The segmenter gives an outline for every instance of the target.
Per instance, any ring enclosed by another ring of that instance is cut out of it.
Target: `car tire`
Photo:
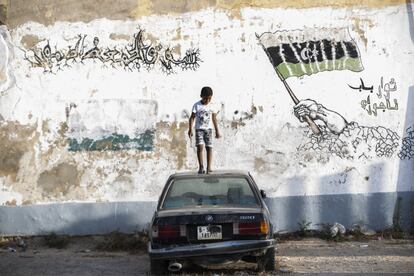
[[[264,255],[258,258],[257,267],[259,272],[268,271],[274,271],[276,262],[275,259],[275,249],[274,247],[270,247],[272,248],[267,249]]]
[[[155,260],[151,259],[150,262],[150,275],[154,276],[158,276],[167,275],[167,262],[163,260]]]

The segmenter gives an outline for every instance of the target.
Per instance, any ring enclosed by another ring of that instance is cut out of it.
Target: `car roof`
[[[200,174],[199,175],[197,171],[193,171],[177,172],[175,173],[170,176],[172,178],[177,178],[196,177],[204,178],[208,177],[229,176],[241,176],[245,177],[250,175],[248,171],[238,170],[215,170],[207,174]]]

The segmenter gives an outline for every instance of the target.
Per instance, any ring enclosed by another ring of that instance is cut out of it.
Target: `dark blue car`
[[[203,265],[226,263],[241,260],[257,263],[258,271],[269,271],[274,270],[275,262],[275,245],[269,211],[264,201],[265,195],[264,190],[259,190],[251,175],[247,172],[235,171],[218,171],[211,174],[181,173],[174,174],[169,177],[161,195],[149,229],[150,237],[148,248],[151,264],[151,274],[156,275],[162,275],[170,271],[179,271],[184,263],[192,263]]]

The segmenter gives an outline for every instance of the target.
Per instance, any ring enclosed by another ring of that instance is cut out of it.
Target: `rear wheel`
[[[167,275],[167,262],[163,260],[157,260],[151,259],[150,262],[150,275],[155,276]]]
[[[258,270],[259,272],[266,271],[274,271],[275,267],[275,262],[276,264],[275,257],[275,249],[276,248],[272,247],[268,249],[267,249],[266,253],[263,256],[259,257],[257,262]]]

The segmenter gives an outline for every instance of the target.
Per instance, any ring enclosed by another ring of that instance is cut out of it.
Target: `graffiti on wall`
[[[347,29],[343,28],[337,29],[315,28],[307,28],[309,29],[299,30],[268,32],[256,36],[262,46],[279,78],[283,83],[288,93],[295,105],[299,104],[299,100],[285,80],[290,77],[300,77],[304,75],[310,75],[324,71],[343,70],[349,70],[359,72],[363,70],[360,54],[356,44],[351,38]],[[304,115],[304,121],[307,122],[310,128],[314,134],[320,135],[321,131],[309,115]]]
[[[370,127],[360,125],[356,122],[349,122],[339,113],[329,109],[312,99],[299,100],[285,80],[290,77],[300,77],[304,75],[310,75],[324,71],[341,70],[347,70],[358,72],[363,70],[360,53],[355,42],[350,36],[346,29],[313,29],[267,32],[260,35],[256,35],[275,70],[277,75],[283,83],[294,104],[294,114],[301,122],[305,122],[310,126],[305,133],[307,139],[298,147],[298,151],[312,151],[331,154],[340,158],[351,159],[368,159],[378,157],[393,157],[398,151],[400,136],[395,132],[382,126]],[[385,85],[382,78],[376,95],[380,100],[383,96],[386,103],[372,105],[371,114],[375,113],[375,117],[378,110],[398,110],[398,103],[395,98],[393,107],[390,102],[390,93],[396,90],[396,84],[393,78]],[[359,86],[347,85],[352,89],[374,93],[374,87],[365,84],[361,77]],[[362,101],[363,108],[371,105],[371,99],[369,94],[367,100]],[[401,151],[399,156],[409,156]],[[405,145],[409,146],[410,139]]]
[[[385,78],[381,77],[377,92],[374,94],[374,85],[366,86],[362,78],[360,78],[360,85],[356,86],[348,85],[351,89],[361,92],[363,91],[369,93],[361,102],[361,108],[366,111],[370,115],[377,116],[378,112],[382,110],[383,113],[388,110],[398,110],[398,101],[395,97],[391,102],[391,93],[397,91],[397,86],[394,78],[391,78],[389,82],[384,83],[384,79]]]
[[[413,125],[411,126],[410,126],[406,129],[405,134],[402,140],[401,149],[398,155],[400,159],[404,160],[405,159],[410,159],[414,158],[414,125]]]
[[[152,151],[154,146],[155,129],[155,125],[157,114],[157,102],[148,100],[134,100],[112,99],[110,100],[92,100],[84,102],[74,103],[68,104],[66,108],[66,114],[68,129],[66,134],[68,141],[70,151],[106,151],[127,150],[131,149],[143,151]]]
[[[42,67],[44,71],[50,73],[58,71],[75,64],[85,64],[85,61],[90,60],[99,62],[106,66],[110,66],[114,68],[122,68],[129,71],[138,70],[144,68],[149,71],[158,66],[167,74],[173,73],[175,68],[180,68],[183,70],[195,70],[199,67],[201,62],[199,49],[190,49],[182,56],[176,56],[173,52],[173,48],[165,47],[161,44],[155,45],[144,43],[144,29],[133,35],[133,42],[127,45],[108,47],[99,46],[100,41],[98,37],[94,37],[92,44],[88,46],[86,42],[88,36],[84,35],[78,35],[78,38],[74,45],[70,45],[66,48],[60,49],[53,49],[48,41],[42,48],[32,49],[26,52],[25,59],[34,67]]]
[[[302,123],[304,120],[304,116],[308,115],[314,120],[324,123],[318,125],[322,133],[321,135],[316,135],[308,131],[306,134],[308,138],[305,142],[298,147],[299,150],[308,151],[318,151],[332,154],[341,158],[352,159],[358,159],[362,158],[367,159],[378,157],[393,157],[398,150],[400,138],[397,133],[387,128],[380,126],[374,127],[362,126],[355,122],[348,122],[343,116],[336,112],[328,109],[322,105],[312,100],[308,99],[302,101],[294,107],[294,114]]]
[[[339,29],[312,28],[301,30],[285,30],[273,32],[266,32],[260,35],[256,35],[260,43],[263,47],[271,62],[279,76],[283,79],[291,77],[299,77],[305,75],[311,75],[322,71],[343,70],[349,70],[358,72],[363,70],[360,54],[356,44],[349,35],[348,30],[343,28]]]

